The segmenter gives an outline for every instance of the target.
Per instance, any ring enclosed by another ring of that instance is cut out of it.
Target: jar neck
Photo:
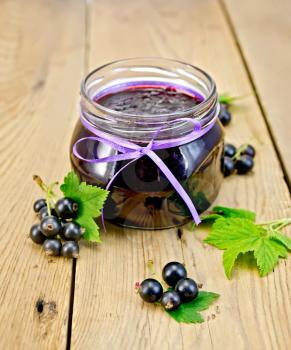
[[[144,69],[146,73],[141,76],[132,75],[130,77],[126,71],[122,72],[118,78],[108,79],[100,82],[100,74],[95,74],[104,68],[99,69],[89,74],[82,84],[80,105],[82,117],[98,130],[135,142],[149,142],[155,134],[155,139],[159,140],[175,138],[185,136],[193,131],[193,123],[184,119],[189,118],[198,121],[202,129],[208,126],[217,117],[219,110],[218,98],[215,85],[212,79],[205,73],[194,67],[190,66],[193,70],[191,78],[180,77],[178,76],[174,79],[167,76],[155,76],[152,72],[150,78],[145,76],[148,71],[154,67],[150,66],[146,71],[144,66],[140,70]],[[98,103],[98,99],[107,94],[114,95],[114,93],[123,91],[129,86],[139,85],[151,84],[151,86],[155,84],[172,87],[186,94],[201,97],[201,102],[197,104],[185,111],[180,111],[164,114],[135,114],[125,113],[108,108]],[[181,65],[180,72],[185,64],[175,61],[165,60],[168,63]],[[122,61],[114,63],[120,65],[125,63]],[[108,71],[104,76],[113,73]],[[119,66],[117,71],[123,71]]]

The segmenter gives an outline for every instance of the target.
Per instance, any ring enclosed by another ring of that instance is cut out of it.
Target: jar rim
[[[207,79],[210,87],[207,96],[198,104],[184,111],[176,111],[168,113],[151,114],[147,114],[147,118],[162,118],[166,121],[167,120],[173,120],[178,117],[180,118],[185,116],[194,115],[200,111],[208,108],[210,103],[216,96],[216,85],[212,77],[202,69],[194,65],[178,60],[169,58],[153,57],[135,57],[129,58],[115,60],[100,66],[93,70],[88,73],[81,83],[81,88],[80,92],[83,99],[84,98],[86,102],[93,106],[102,112],[121,119],[125,118],[129,118],[132,120],[140,118],[141,116],[140,114],[128,113],[121,111],[117,111],[113,109],[106,107],[90,97],[87,92],[87,84],[91,77],[98,72],[105,68],[112,66],[116,64],[129,63],[133,62],[137,60],[151,60],[162,63],[176,63],[192,69],[200,73],[203,77]]]

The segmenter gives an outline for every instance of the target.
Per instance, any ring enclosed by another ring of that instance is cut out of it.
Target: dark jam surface
[[[203,101],[203,97],[196,93],[194,94],[187,93],[186,91],[181,91],[174,87],[160,86],[153,86],[145,85],[141,86],[129,87],[124,90],[114,93],[110,93],[101,97],[95,97],[94,101],[107,108],[113,110],[130,114],[139,115],[144,115],[148,114],[153,115],[166,114],[176,112],[184,112],[194,107]]]
[[[110,193],[104,209],[104,216],[106,220],[124,226],[149,229],[156,229],[167,228],[183,224],[190,220],[189,211],[177,193],[167,179],[153,161],[148,156],[144,156],[130,164],[117,175],[110,188]],[[221,171],[221,158],[223,146],[223,134],[221,125],[217,122],[212,129],[200,138],[181,146],[155,151],[183,186],[195,204],[197,210],[200,214],[207,209],[217,196],[223,177]],[[111,92],[94,100],[108,108],[125,113],[142,115],[149,114],[160,114],[187,110],[204,100],[199,94],[190,94],[179,91],[175,88],[140,86],[134,86],[123,91]],[[96,164],[87,163],[76,158],[71,151],[71,160],[73,168],[83,181],[91,184],[105,187],[110,180],[128,161],[124,161]],[[78,150],[84,158],[94,158],[112,156],[118,152],[109,146],[95,140],[88,140],[79,144]],[[71,148],[78,139],[93,135],[78,121],[73,135]]]

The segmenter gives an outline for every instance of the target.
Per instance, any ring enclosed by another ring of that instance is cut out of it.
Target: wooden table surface
[[[32,174],[36,173],[51,181],[62,178],[70,168],[68,153],[69,140],[78,115],[79,83],[86,72],[104,63],[123,57],[156,56],[176,58],[202,67],[215,78],[219,91],[245,97],[233,110],[233,121],[226,129],[226,141],[240,144],[248,140],[256,146],[257,154],[254,173],[243,177],[235,176],[225,179],[217,203],[224,205],[255,210],[260,221],[291,216],[289,182],[291,176],[290,137],[291,25],[291,0],[276,2],[269,0],[102,0],[41,0],[1,0],[0,5],[0,180],[1,184],[0,243],[0,349],[11,350],[18,349],[137,350],[248,349],[291,349],[290,310],[290,260],[282,260],[277,268],[265,278],[260,278],[255,268],[242,259],[229,282],[225,277],[222,265],[222,252],[201,242],[206,234],[200,227],[193,232],[183,226],[181,239],[176,229],[154,232],[127,230],[110,225],[101,245],[81,243],[81,258],[76,262],[55,258],[48,258],[26,237],[35,218],[30,206],[40,193],[32,181]],[[198,325],[178,324],[159,309],[142,303],[133,290],[134,283],[148,276],[146,264],[152,258],[158,271],[170,260],[183,261],[205,290],[221,293],[220,301],[203,313],[207,321]]]

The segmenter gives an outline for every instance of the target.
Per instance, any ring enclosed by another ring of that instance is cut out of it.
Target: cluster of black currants
[[[40,199],[35,202],[33,206],[34,211],[36,212],[40,220],[40,224],[34,224],[31,228],[30,233],[30,237],[34,243],[43,245],[43,249],[48,256],[57,256],[61,255],[67,258],[79,258],[79,248],[78,241],[82,238],[84,231],[78,223],[72,220],[77,216],[79,207],[77,202],[69,198],[61,198],[56,203],[54,208],[48,208],[46,199]]]
[[[254,158],[256,153],[255,148],[251,145],[247,144],[242,146],[237,149],[234,145],[228,143],[224,145],[223,167],[223,171],[224,177],[230,176],[232,174],[236,171],[236,173],[241,175],[246,174],[253,168],[254,164]]]
[[[229,110],[230,104],[228,103],[220,103],[220,111],[218,117],[223,126],[227,126],[231,121],[232,117],[231,112]]]
[[[177,262],[170,262],[163,267],[162,275],[163,279],[171,289],[164,291],[161,283],[157,280],[152,278],[146,279],[139,285],[138,290],[139,294],[144,301],[151,303],[159,302],[167,311],[171,311],[177,309],[182,303],[186,303],[191,301],[195,299],[198,295],[198,287],[196,283],[193,279],[187,277],[187,272],[185,268],[181,263]]]

